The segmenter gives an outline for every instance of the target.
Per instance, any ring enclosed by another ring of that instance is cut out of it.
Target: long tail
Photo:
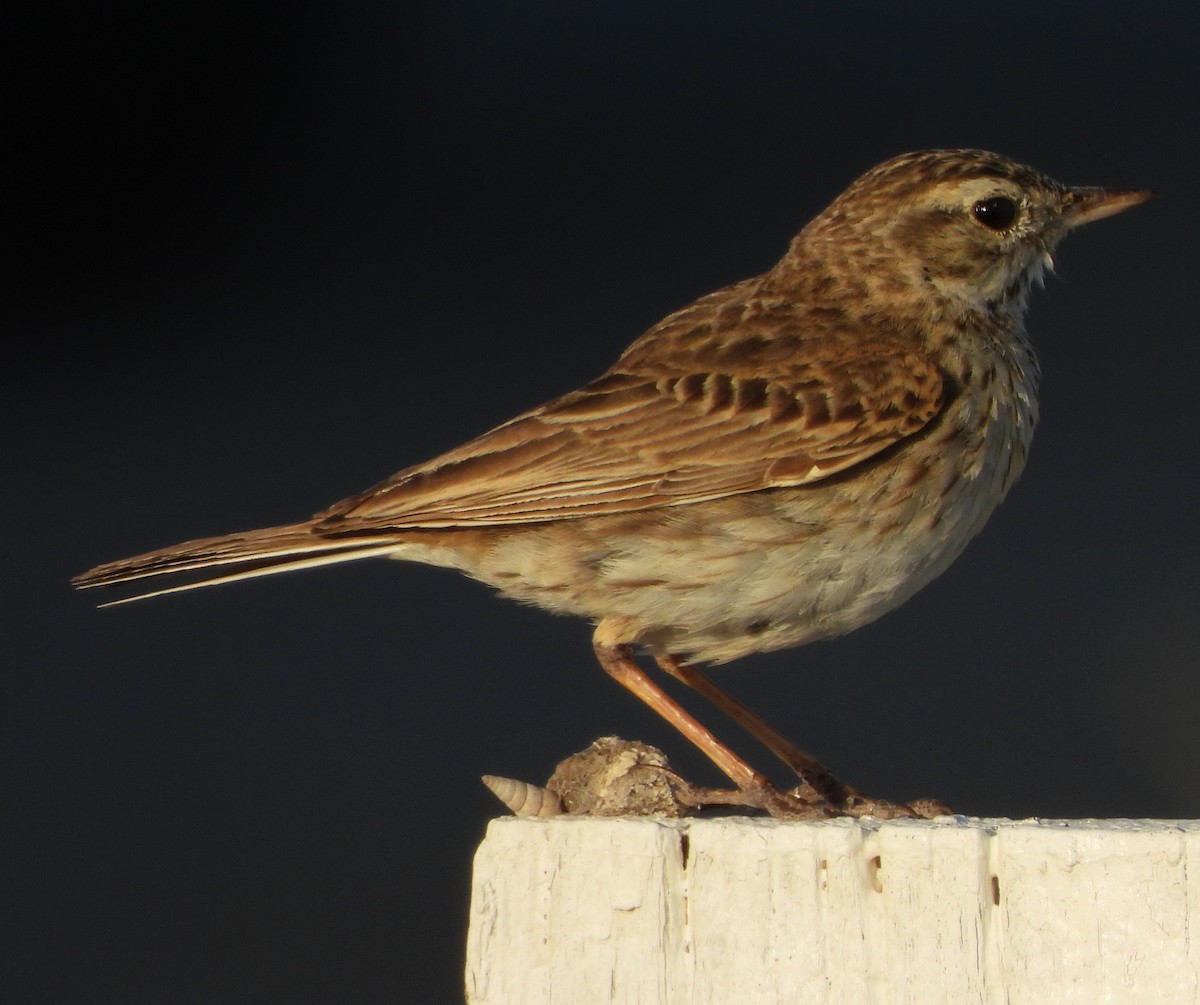
[[[72,585],[81,589],[109,586],[154,577],[230,566],[229,571],[111,601],[100,606],[111,606],[145,598],[300,569],[391,554],[397,550],[398,540],[379,536],[333,537],[315,534],[311,521],[233,534],[192,540],[154,551],[97,566],[73,578]]]

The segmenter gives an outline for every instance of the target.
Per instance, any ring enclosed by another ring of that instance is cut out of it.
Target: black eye
[[[1018,205],[1011,199],[1004,196],[995,196],[975,202],[972,208],[972,213],[977,220],[986,227],[995,231],[1001,231],[1007,229],[1016,219],[1018,212]]]

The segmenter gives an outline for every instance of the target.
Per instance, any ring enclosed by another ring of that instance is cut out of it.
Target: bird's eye
[[[1005,196],[994,196],[989,198],[977,201],[972,207],[972,212],[975,218],[984,226],[994,231],[1002,231],[1011,226],[1018,214],[1018,207],[1015,201]]]

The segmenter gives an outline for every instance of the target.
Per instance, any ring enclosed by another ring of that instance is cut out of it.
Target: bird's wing
[[[943,406],[943,380],[935,363],[900,340],[880,341],[856,336],[810,338],[773,331],[768,340],[741,321],[736,336],[725,335],[706,350],[644,337],[604,376],[432,460],[400,472],[375,487],[316,515],[314,529],[321,534],[386,532],[407,529],[519,524],[692,503],[770,488],[811,483],[850,468],[925,427]]]
[[[632,345],[608,374],[426,463],[412,467],[300,523],[187,542],[94,568],[73,580],[76,586],[89,587],[223,566],[231,570],[213,579],[156,590],[148,595],[393,552],[408,530],[522,524],[699,502],[758,490],[814,483],[869,460],[889,446],[924,429],[941,409],[945,391],[939,367],[921,351],[917,335],[870,324],[837,324],[802,313],[794,298],[755,299],[752,280],[707,296],[665,320]]]

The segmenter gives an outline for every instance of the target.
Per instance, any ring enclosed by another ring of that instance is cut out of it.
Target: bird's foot
[[[756,771],[736,788],[714,788],[693,784],[675,771],[661,751],[644,743],[603,736],[586,749],[561,761],[544,788],[488,775],[484,782],[516,815],[545,817],[564,813],[599,816],[644,816],[683,817],[709,807],[746,807],[782,820],[819,820],[839,817],[912,818],[928,819],[953,812],[945,804],[928,798],[905,803],[872,798],[843,783],[823,768],[791,789],[779,789]]]
[[[806,782],[789,790],[780,790],[770,785],[752,793],[745,793],[748,805],[755,805],[777,819],[794,820],[828,819],[838,817],[891,819],[906,818],[929,819],[954,813],[947,805],[937,800],[926,798],[918,799],[907,803],[870,797],[847,786],[841,786],[843,793],[840,798],[831,800]]]

